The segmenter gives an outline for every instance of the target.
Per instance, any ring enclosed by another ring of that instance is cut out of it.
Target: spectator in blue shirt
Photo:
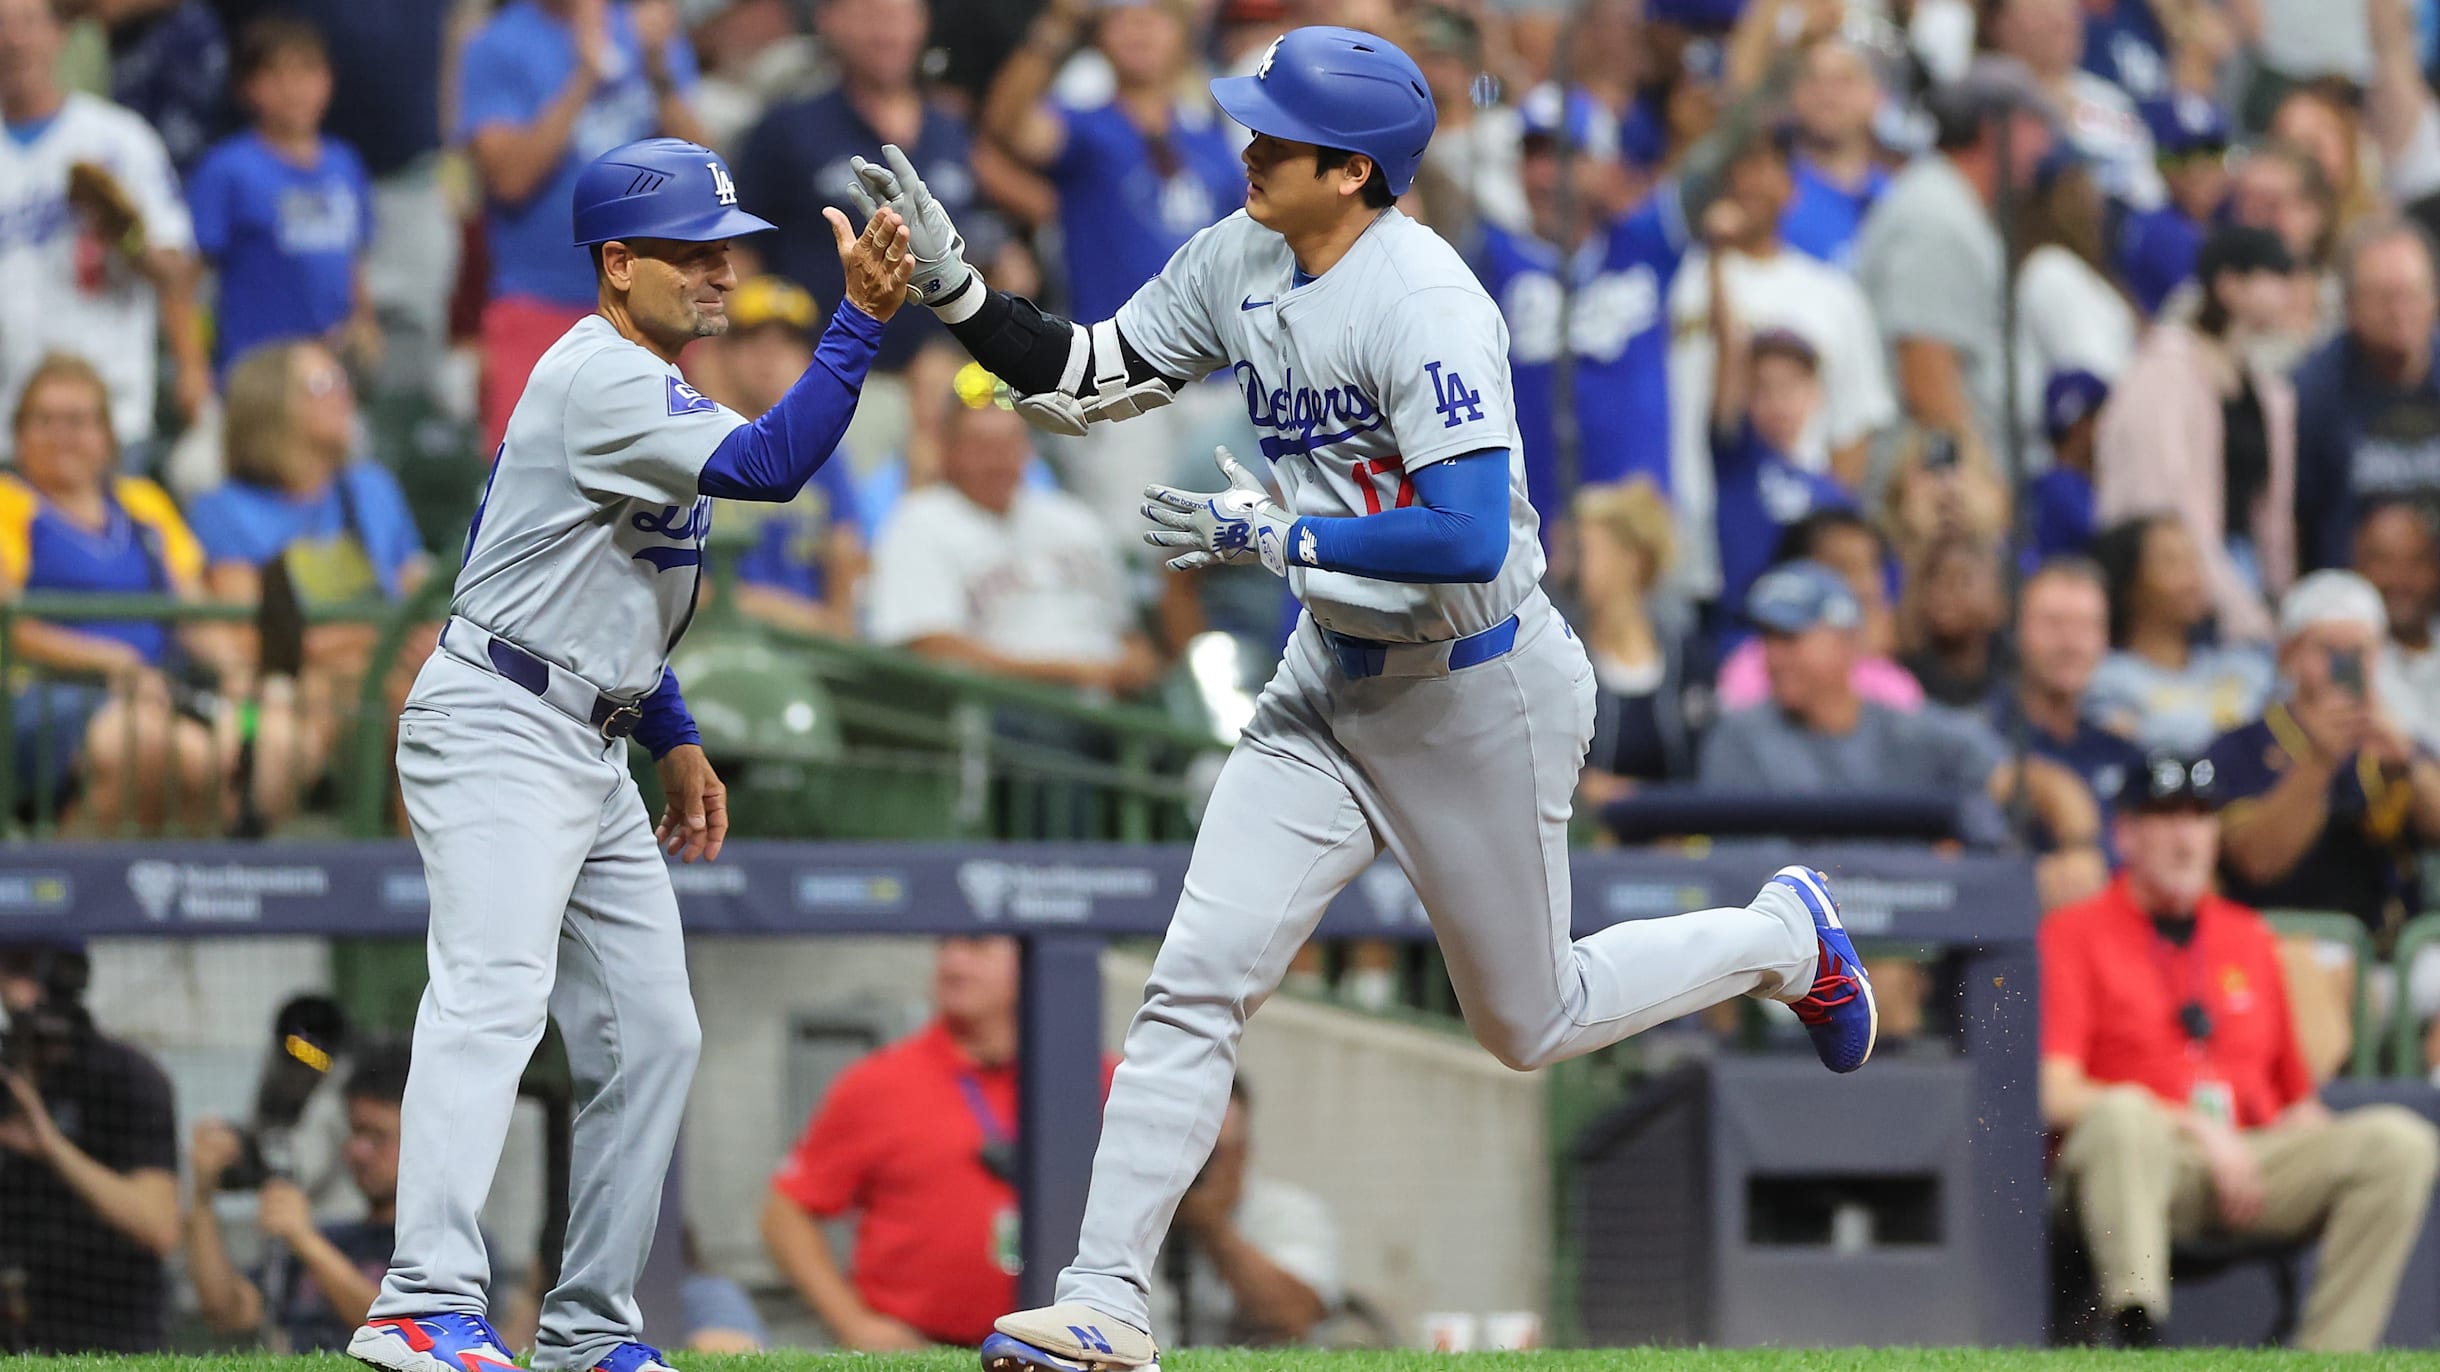
[[[995,78],[978,127],[1013,160],[1046,176],[1055,194],[1068,312],[1082,322],[1108,319],[1195,234],[1244,204],[1247,183],[1233,131],[1208,101],[1208,77],[1192,44],[1193,13],[1182,0],[1056,0]],[[1063,447],[1064,480],[1135,553],[1148,453],[1156,463],[1172,464],[1209,446],[1208,431],[1228,413],[1242,421],[1242,407],[1226,382],[1190,388],[1175,406],[1127,426],[1105,426]],[[1054,77],[1087,32],[1115,80],[1110,96],[1079,103],[1051,94]]]
[[[380,321],[382,350],[375,388],[385,393],[433,392],[449,345],[449,293],[435,286],[458,277],[462,244],[458,213],[441,178],[443,139],[440,94],[451,0],[222,0],[223,15],[242,32],[241,13],[280,13],[311,23],[324,40],[335,83],[323,132],[357,152],[371,180],[374,209],[365,262],[368,288]]]
[[[749,133],[734,164],[745,206],[782,227],[755,242],[770,272],[805,287],[821,300],[842,299],[842,269],[821,215],[822,207],[850,204],[851,156],[873,158],[885,142],[902,148],[950,217],[972,235],[979,217],[976,162],[969,126],[951,107],[929,96],[918,81],[929,27],[925,0],[819,0],[814,9],[816,32],[837,71],[837,85],[820,95],[773,106]],[[873,368],[880,373],[902,373],[920,350],[947,342],[947,332],[925,311],[909,311],[884,336]],[[937,394],[941,388],[909,383],[918,393]]]
[[[361,264],[372,213],[370,183],[353,149],[319,131],[332,89],[331,72],[319,34],[301,21],[274,16],[258,20],[241,34],[236,65],[239,94],[254,115],[254,127],[214,147],[187,188],[199,250],[219,276],[214,364],[223,377],[233,359],[263,343],[313,337],[365,357],[379,346]]]
[[[856,637],[856,597],[867,563],[852,464],[842,452],[820,467],[796,500],[780,507],[728,504],[716,514],[716,524],[743,517],[754,520],[754,542],[735,564],[733,582],[738,608],[750,616],[785,628],[849,638]],[[818,310],[810,294],[784,278],[758,277],[741,284],[727,299],[728,331],[699,345],[689,357],[689,374],[699,390],[749,419],[759,417],[779,401],[812,362]]]
[[[1058,0],[995,78],[980,125],[1005,151],[1048,176],[1057,192],[1070,315],[1079,320],[1107,319],[1195,233],[1239,207],[1245,196],[1245,173],[1224,126],[1200,91],[1205,83],[1191,41],[1190,12],[1179,0],[1102,0],[1091,37],[1115,76],[1115,91],[1108,100],[1083,107],[1045,96],[1079,34],[1087,0]]]
[[[697,78],[692,52],[681,32],[675,0],[512,0],[477,32],[465,48],[456,85],[460,106],[457,137],[468,147],[484,192],[490,280],[483,320],[482,414],[486,451],[496,446],[532,367],[557,339],[593,308],[597,291],[586,252],[570,243],[569,214],[574,185],[581,168],[606,150],[655,134],[702,142],[703,133],[686,100]]]
[[[2120,224],[2117,257],[2121,278],[2148,316],[2158,313],[2174,291],[2193,278],[2200,247],[2222,217],[2232,184],[2227,162],[2229,130],[2225,116],[2210,99],[2198,95],[2182,94],[2145,104],[2140,111],[2151,131],[2158,164],[2169,193],[2166,203],[2152,210],[2129,213]]]
[[[1854,509],[1854,496],[1827,475],[1804,470],[1791,455],[1823,401],[1816,350],[1801,335],[1780,328],[1748,334],[1725,281],[1725,251],[1708,254],[1709,317],[1717,354],[1709,430],[1715,482],[1714,513],[1721,568],[1720,611],[1729,618],[1741,618],[1748,588],[1769,567],[1786,530],[1818,509]],[[1744,211],[1725,199],[1708,210],[1703,226],[1710,242],[1725,244],[1743,233]]]
[[[1836,266],[1850,266],[1853,246],[1865,217],[1889,183],[1873,130],[1882,95],[1876,74],[1863,53],[1843,36],[1818,40],[1805,50],[1789,96],[1798,147],[1790,166],[1795,192],[1782,217],[1781,235],[1789,245]]]
[[[99,8],[107,19],[110,47],[110,99],[142,116],[157,131],[180,176],[190,174],[207,149],[228,130],[232,122],[228,105],[229,47],[221,19],[204,0],[117,0]]]
[[[2432,250],[2423,232],[2402,220],[2372,225],[2351,241],[2341,269],[2346,290],[2347,330],[2308,359],[2295,376],[2298,403],[2297,516],[2306,569],[2347,566],[2355,508],[2381,496],[2440,502],[2440,377],[2435,377],[2435,350],[2440,348],[2440,294],[2435,288]]]
[[[2111,391],[2108,383],[2090,371],[2072,369],[2052,374],[2045,384],[2042,415],[2045,434],[2051,446],[2054,464],[2030,483],[2033,541],[2028,553],[2035,562],[2086,551],[2096,531],[2094,460],[2099,414]]]

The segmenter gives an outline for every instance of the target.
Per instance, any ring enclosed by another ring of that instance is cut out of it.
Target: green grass
[[[2440,1352],[2394,1352],[2347,1356],[2258,1350],[2175,1350],[2133,1354],[2093,1350],[1662,1350],[1624,1349],[1459,1355],[1410,1352],[1197,1351],[1172,1354],[1164,1364],[1172,1372],[2077,1372],[2082,1369],[2124,1369],[2128,1372],[2232,1372],[2375,1369],[2440,1372]],[[0,1372],[362,1372],[358,1365],[333,1355],[297,1358],[242,1354],[207,1356],[0,1358]],[[969,1352],[951,1350],[925,1354],[874,1356],[787,1351],[748,1357],[674,1357],[682,1372],[973,1372],[976,1363]]]

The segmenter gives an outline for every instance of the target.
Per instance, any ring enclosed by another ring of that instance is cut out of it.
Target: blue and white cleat
[[[1088,1306],[1070,1302],[1002,1317],[980,1349],[983,1372],[1158,1372],[1158,1349],[1148,1334]]]
[[[371,1319],[356,1331],[346,1348],[349,1357],[385,1372],[521,1372],[503,1341],[482,1316],[453,1312],[416,1317]]]
[[[590,1372],[675,1372],[659,1349],[639,1342],[629,1341],[618,1345],[594,1364]]]
[[[1768,884],[1791,888],[1810,913],[1817,937],[1817,968],[1809,993],[1789,1004],[1805,1027],[1823,1064],[1834,1072],[1849,1073],[1866,1064],[1877,1040],[1877,1009],[1866,971],[1839,919],[1837,903],[1830,893],[1826,876],[1818,870],[1799,865],[1782,868]]]

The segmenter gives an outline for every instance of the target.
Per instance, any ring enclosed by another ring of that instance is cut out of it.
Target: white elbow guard
[[[1125,353],[1114,321],[1104,321],[1089,328],[1078,324],[1067,365],[1058,390],[1017,399],[1014,408],[1036,429],[1069,436],[1082,436],[1092,422],[1116,422],[1170,404],[1176,395],[1167,381],[1159,377],[1130,382]],[[1076,393],[1089,382],[1090,389],[1080,396]]]

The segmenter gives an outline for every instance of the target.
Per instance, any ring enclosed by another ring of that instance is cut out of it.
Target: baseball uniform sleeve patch
[[[667,389],[667,413],[672,416],[711,412],[718,408],[717,402],[705,396],[679,377],[671,376],[666,379]]]

